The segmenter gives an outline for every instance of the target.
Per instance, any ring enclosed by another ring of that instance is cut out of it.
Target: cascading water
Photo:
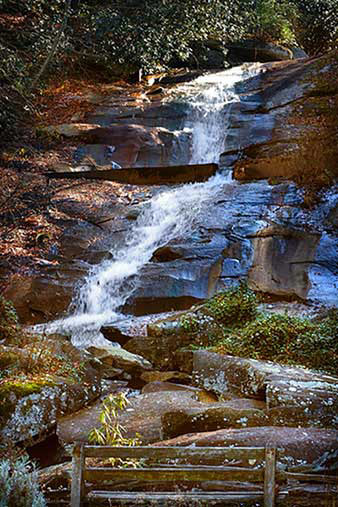
[[[74,310],[73,314],[67,318],[50,323],[43,330],[48,333],[65,332],[72,335],[73,344],[80,347],[86,347],[105,339],[99,333],[100,327],[121,318],[118,310],[131,295],[137,286],[137,275],[142,267],[150,260],[155,250],[172,240],[183,236],[196,227],[203,213],[227,180],[229,176],[218,174],[203,183],[185,185],[159,193],[146,203],[134,226],[130,231],[124,247],[116,252],[112,252],[113,258],[94,267],[89,273],[77,293],[72,306]],[[235,83],[258,73],[255,67],[241,67],[214,74],[204,76],[175,90],[173,99],[188,102],[190,113],[184,129],[191,131],[191,163],[203,163],[218,162],[220,155],[224,149],[226,135],[227,117],[231,104],[240,100],[235,90]]]

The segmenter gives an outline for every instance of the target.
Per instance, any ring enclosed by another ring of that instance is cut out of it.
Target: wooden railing
[[[97,505],[108,501],[128,505],[146,500],[159,501],[167,499],[184,501],[203,500],[218,501],[264,501],[264,507],[274,507],[275,499],[276,481],[283,481],[286,473],[277,468],[277,451],[275,447],[259,448],[249,447],[245,448],[213,447],[119,447],[91,446],[78,443],[74,445],[73,456],[71,507],[80,507],[85,500]],[[175,492],[131,491],[114,491],[112,481],[147,481],[152,484],[160,482],[165,483],[191,482],[200,483],[207,481],[238,481],[265,484],[259,491],[217,491],[207,492],[194,490],[190,492],[179,493]],[[113,458],[142,460],[142,466],[135,468],[123,468],[86,466],[86,458],[97,458],[104,459]],[[217,462],[221,464],[209,466],[207,462]],[[232,466],[231,462],[239,463],[244,466]]]

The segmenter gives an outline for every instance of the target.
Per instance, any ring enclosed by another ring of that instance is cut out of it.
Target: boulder
[[[240,149],[240,159],[235,164],[234,177],[241,180],[249,180],[263,178],[275,179],[279,177],[290,178],[302,183],[311,182],[323,186],[337,175],[338,146],[328,141],[335,138],[336,126],[336,117],[331,113],[337,107],[338,67],[337,49],[323,56],[313,59],[298,60],[262,67],[265,71],[249,83],[241,85],[244,95],[241,102],[232,113],[234,121],[230,118],[227,141],[227,151],[232,152]],[[243,128],[238,128],[239,117]],[[253,121],[247,121],[249,114]]]
[[[266,400],[271,424],[290,425],[294,425],[338,428],[338,378],[335,383],[329,383],[319,379],[310,381],[288,379],[284,380],[273,380],[268,383],[266,389]]]
[[[148,371],[141,374],[141,379],[146,382],[150,383],[155,382],[167,382],[165,383],[174,382],[178,382],[182,384],[189,384],[191,381],[191,376],[185,373],[176,371]]]
[[[51,375],[47,378],[42,378],[41,380],[31,381],[16,379],[8,383],[4,382],[0,390],[1,405],[0,414],[0,443],[26,444],[36,443],[42,440],[55,429],[58,418],[78,410],[98,397],[101,391],[101,378],[97,363],[86,353],[75,348],[66,340],[48,340],[45,345],[58,356],[63,355],[76,364],[82,364],[83,368],[79,372],[77,381],[70,377],[56,377]]]
[[[172,146],[175,136],[166,129],[160,127],[154,128],[133,124],[127,125],[113,124],[108,127],[99,127],[91,130],[82,136],[83,141],[87,144],[81,146],[75,155],[77,162],[81,161],[85,156],[91,156],[98,165],[108,165],[112,160],[123,167],[140,167],[166,165]]]
[[[152,366],[150,362],[142,356],[131,353],[123,348],[110,346],[102,347],[94,347],[92,346],[87,349],[91,354],[100,360],[100,362],[107,366],[123,370],[134,375],[137,375],[147,370],[151,370]]]
[[[225,428],[238,428],[263,426],[268,423],[268,419],[265,413],[261,410],[250,407],[250,401],[246,400],[248,407],[244,408],[237,401],[229,404],[221,403],[214,406],[199,408],[176,409],[170,412],[165,413],[162,417],[163,438],[167,439],[190,433],[196,433],[202,431],[210,431]]]
[[[162,381],[153,381],[146,384],[142,389],[142,394],[153,392],[174,391],[182,391],[191,392],[198,396],[203,391],[200,389],[195,387],[182,384],[177,384],[172,382]]]
[[[179,408],[201,406],[201,404],[196,398],[196,394],[192,392],[176,391],[156,392],[143,394],[130,398],[130,402],[125,410],[120,414],[119,421],[126,431],[125,436],[130,437],[134,437],[136,433],[140,433],[142,442],[145,444],[160,440],[162,437],[162,427],[161,416],[165,413],[175,408]],[[100,406],[98,405],[84,412],[66,418],[59,423],[57,432],[60,439],[65,442],[72,442],[76,440],[87,441],[89,431],[94,427],[100,427],[99,417],[100,411]]]
[[[190,340],[188,336],[177,336],[173,335],[164,335],[160,337],[148,336],[141,336],[133,338],[125,344],[125,349],[134,354],[141,354],[153,364],[157,367],[167,370],[172,370],[175,366],[175,361],[174,354],[178,347],[189,344]]]
[[[254,251],[254,255],[251,267],[249,273],[249,285],[254,289],[263,292],[271,292],[277,295],[291,297],[297,297],[306,299],[308,293],[311,285],[308,273],[303,267],[314,262],[318,243],[320,238],[320,234],[313,234],[303,231],[277,226],[270,226],[259,231],[252,240]]]
[[[180,436],[176,438],[156,443],[155,445],[162,446],[199,446],[203,447],[232,446],[243,446],[264,447],[270,443],[284,450],[283,462],[289,467],[296,466],[306,466],[320,461],[322,469],[333,467],[332,458],[338,451],[338,431],[333,429],[279,427],[273,426],[258,427],[239,429],[222,429],[217,431],[205,432]],[[337,455],[334,462],[337,466]]]
[[[193,362],[193,379],[195,384],[208,390],[221,394],[236,392],[264,400],[266,396],[267,387],[270,383],[281,379],[287,385],[290,381],[321,382],[327,382],[333,386],[335,386],[337,379],[327,375],[323,375],[301,367],[290,367],[269,361],[261,361],[230,356],[215,353],[202,350],[194,351]]]
[[[237,65],[246,62],[272,62],[284,60],[289,60],[293,58],[293,51],[287,48],[273,43],[264,42],[256,39],[248,39],[227,44],[228,52],[228,60],[233,64]]]
[[[95,129],[99,127],[99,125],[84,123],[73,123],[69,124],[62,124],[53,126],[49,126],[44,129],[47,133],[53,135],[58,134],[67,137],[76,137],[88,132],[89,131]]]

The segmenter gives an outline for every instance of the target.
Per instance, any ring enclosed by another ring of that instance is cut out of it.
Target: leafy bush
[[[298,22],[297,37],[298,42],[309,54],[314,55],[319,54],[338,47],[338,0],[293,0],[298,8],[300,14]]]
[[[290,44],[295,43],[295,35],[294,31],[296,24],[298,13],[296,6],[291,1],[285,0],[280,1],[274,0],[258,0],[251,3],[248,9],[248,30],[254,37],[264,41],[270,41]]]
[[[265,360],[272,360],[283,363],[298,364],[311,368],[322,369],[336,374],[338,369],[338,313],[335,309],[328,316],[317,322],[306,319],[297,318],[279,314],[268,315],[262,314],[255,320],[249,323],[239,331],[230,333],[215,347],[217,351],[229,354]]]
[[[46,503],[43,495],[39,488],[37,477],[37,474],[33,466],[29,461],[28,458],[22,457],[13,462],[12,460],[6,459],[0,460],[0,507],[45,507]]]
[[[205,305],[206,312],[219,323],[227,325],[242,325],[246,322],[252,320],[257,315],[257,299],[255,293],[244,284],[241,284],[237,287],[231,288],[222,293],[218,294],[209,300]]]

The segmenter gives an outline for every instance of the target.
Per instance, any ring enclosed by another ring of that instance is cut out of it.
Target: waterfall
[[[49,333],[64,332],[71,334],[73,344],[80,347],[85,347],[101,339],[99,330],[102,325],[111,323],[122,317],[118,310],[131,295],[137,286],[137,276],[143,266],[150,261],[155,250],[173,240],[184,236],[197,226],[204,212],[215,198],[216,194],[222,191],[222,185],[228,181],[228,175],[217,174],[204,183],[198,183],[179,186],[173,189],[165,190],[155,196],[143,206],[143,210],[126,238],[125,246],[116,252],[112,251],[112,259],[105,261],[91,269],[76,294],[72,305],[74,309],[73,314],[66,318],[48,324],[44,331]],[[254,68],[238,67],[229,71],[203,76],[188,84],[181,86],[174,91],[172,100],[181,100],[188,102],[190,113],[184,129],[191,131],[191,163],[203,163],[218,162],[220,155],[224,149],[229,105],[240,100],[235,89],[235,83],[249,77],[258,71]]]

